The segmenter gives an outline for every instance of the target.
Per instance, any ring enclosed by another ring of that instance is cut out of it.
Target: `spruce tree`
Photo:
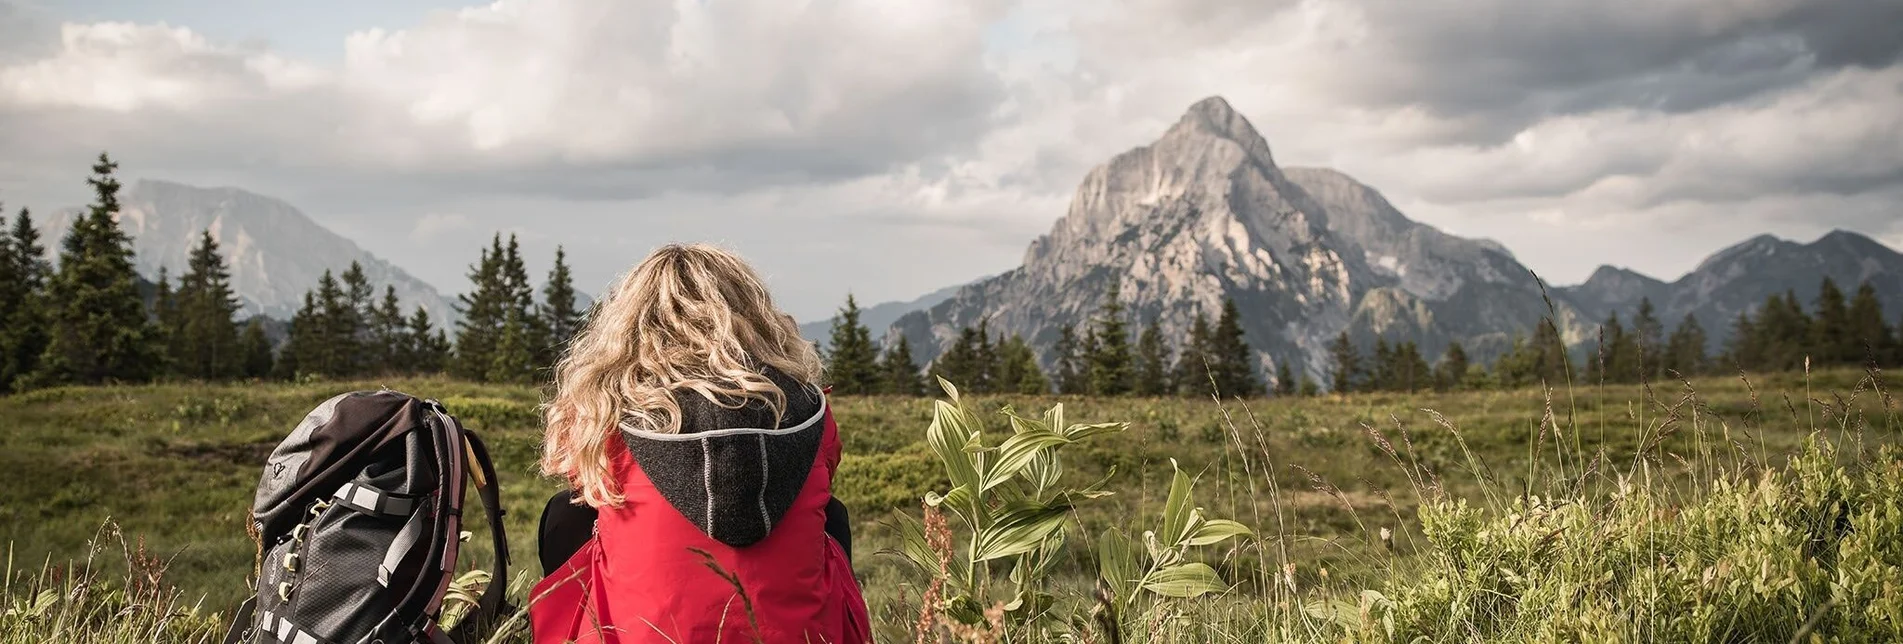
[[[1395,390],[1412,393],[1431,387],[1433,371],[1420,352],[1417,344],[1410,339],[1398,345],[1395,351],[1396,368],[1395,373]]]
[[[1742,370],[1756,368],[1763,360],[1763,353],[1757,343],[1759,338],[1755,323],[1748,311],[1741,311],[1733,322],[1731,332],[1722,358],[1730,364],[1724,365],[1729,369]]]
[[[444,331],[434,327],[427,310],[419,306],[409,320],[407,337],[404,347],[406,354],[405,362],[411,372],[429,374],[441,373],[447,368],[451,355],[451,345]]]
[[[539,363],[546,365],[554,364],[582,323],[582,314],[578,307],[578,300],[570,271],[565,259],[565,250],[559,245],[556,250],[554,263],[543,289],[542,318],[548,334],[548,342]]]
[[[1855,364],[1866,365],[1874,360],[1878,366],[1887,366],[1889,358],[1895,353],[1897,340],[1892,334],[1886,322],[1883,310],[1874,287],[1870,282],[1864,281],[1860,285],[1850,304],[1848,312],[1848,330],[1854,348]]]
[[[273,371],[274,363],[272,348],[264,330],[261,317],[254,317],[246,324],[239,343],[239,349],[242,355],[240,376],[250,379],[261,379],[269,377]]]
[[[117,165],[102,152],[88,181],[95,191],[96,201],[75,222],[63,243],[59,267],[47,289],[49,341],[32,380],[36,384],[92,384],[111,381],[136,382],[148,380],[157,373],[164,352],[138,289],[138,278],[133,261],[132,241],[117,223],[119,182],[112,175]]]
[[[1372,353],[1371,363],[1368,369],[1369,376],[1366,388],[1371,391],[1390,391],[1396,389],[1397,360],[1393,346],[1388,343],[1385,337],[1377,337]]]
[[[1012,393],[1024,395],[1040,395],[1049,393],[1049,384],[1038,364],[1035,352],[1020,336],[1014,335],[1008,339],[997,343],[998,368],[994,380],[994,389],[1001,393]]]
[[[471,266],[468,274],[472,291],[458,295],[458,310],[463,317],[457,324],[455,351],[452,373],[459,378],[480,381],[487,377],[494,362],[494,354],[507,313],[508,301],[502,272],[504,255],[500,235],[496,233],[489,248],[482,251],[479,261]]]
[[[187,272],[180,282],[178,293],[179,322],[174,329],[174,370],[183,377],[204,380],[222,380],[239,376],[244,369],[244,355],[240,347],[239,329],[235,317],[239,308],[239,301],[231,285],[229,272],[213,237],[206,230],[190,254]]]
[[[1463,346],[1458,342],[1451,342],[1447,348],[1435,369],[1435,388],[1439,391],[1458,391],[1463,389],[1470,369],[1470,360]]]
[[[1082,351],[1083,347],[1072,326],[1060,327],[1060,336],[1053,349],[1054,383],[1059,393],[1072,395],[1088,393],[1088,372]]]
[[[34,372],[50,338],[47,320],[49,303],[46,298],[47,283],[52,271],[29,211],[23,208],[14,220],[11,229],[0,237],[0,248],[5,248],[5,261],[0,270],[6,277],[0,281],[0,394],[13,390],[16,384]]]
[[[155,340],[163,349],[161,373],[175,374],[176,366],[184,352],[182,328],[183,324],[178,297],[171,284],[167,267],[160,266],[151,306]]]
[[[1756,336],[1754,342],[1761,353],[1762,363],[1758,368],[1775,371],[1789,371],[1801,369],[1807,356],[1814,355],[1812,340],[1814,336],[1814,325],[1793,291],[1769,296],[1758,315],[1755,326]]]
[[[1707,336],[1701,325],[1693,314],[1687,314],[1673,331],[1664,348],[1663,357],[1663,368],[1683,378],[1703,373],[1708,369],[1706,351]]]
[[[505,313],[504,321],[492,357],[492,364],[484,379],[488,382],[519,383],[534,382],[539,370],[536,363],[536,351],[543,346],[533,329],[537,325],[528,313],[517,307],[510,307]]]
[[[1600,346],[1591,366],[1596,366],[1597,370],[1590,374],[1590,380],[1596,383],[1618,383],[1636,380],[1639,374],[1637,339],[1626,331],[1615,311],[1601,326]]]
[[[1849,312],[1844,294],[1832,279],[1826,276],[1821,281],[1818,297],[1815,302],[1815,314],[1810,331],[1810,346],[1814,348],[1813,362],[1826,365],[1859,363],[1863,353],[1860,340],[1851,327]]]
[[[916,363],[912,355],[909,341],[903,334],[899,334],[894,341],[886,347],[879,366],[882,393],[905,396],[919,396],[924,394],[925,388]]]
[[[1357,391],[1362,370],[1361,357],[1358,349],[1350,338],[1347,332],[1343,330],[1330,345],[1328,349],[1334,369],[1330,381],[1330,392],[1338,394],[1345,394]]]
[[[546,354],[548,332],[543,317],[538,314],[532,285],[515,236],[511,235],[503,254],[501,269],[504,308],[498,343],[488,380],[502,382],[532,382],[541,377],[547,366],[538,359]]]
[[[315,296],[317,318],[316,345],[313,349],[314,362],[303,365],[311,374],[332,378],[350,377],[357,374],[358,357],[363,355],[359,327],[360,313],[352,302],[352,296],[330,272],[326,271],[321,277]]]
[[[1634,362],[1637,374],[1642,376],[1647,381],[1658,380],[1662,364],[1661,358],[1665,345],[1662,322],[1657,318],[1656,311],[1649,298],[1642,298],[1633,320],[1632,332],[1636,355]]]
[[[1305,372],[1301,377],[1298,390],[1298,394],[1302,397],[1313,397],[1319,395],[1319,386],[1317,382]]]
[[[315,368],[321,361],[319,350],[323,332],[321,314],[317,306],[314,291],[307,290],[300,307],[293,315],[289,323],[287,340],[273,365],[273,371],[281,380],[298,380]]]
[[[1157,320],[1153,319],[1145,327],[1138,340],[1136,356],[1136,394],[1144,396],[1160,396],[1169,395],[1174,392],[1174,385],[1170,380],[1171,367],[1168,347],[1163,338]]]
[[[1133,389],[1135,372],[1128,322],[1125,318],[1125,309],[1120,300],[1120,287],[1113,281],[1093,321],[1092,336],[1096,339],[1087,353],[1090,371],[1091,394],[1102,396],[1118,396],[1130,393]]]
[[[849,293],[844,306],[838,310],[832,321],[826,373],[826,378],[836,394],[861,395],[876,393],[879,388],[878,351],[871,339],[870,332],[860,321],[861,309],[857,306],[855,297]]]
[[[408,350],[409,339],[406,316],[402,312],[399,300],[392,285],[387,285],[381,302],[373,308],[369,317],[368,349],[372,372],[379,374],[393,374],[407,372],[410,368],[404,358]]]
[[[1228,396],[1252,397],[1264,393],[1264,388],[1255,371],[1256,362],[1254,352],[1245,340],[1238,308],[1233,298],[1225,299],[1222,311],[1211,339],[1211,350],[1216,368],[1216,383],[1219,391]]]
[[[952,383],[963,391],[974,393],[986,393],[990,391],[981,344],[988,345],[988,341],[983,339],[984,331],[979,327],[966,326],[961,329],[960,334],[949,349],[933,361],[932,373]]]
[[[1286,361],[1278,361],[1275,378],[1274,392],[1279,397],[1291,396],[1296,392],[1297,384],[1294,379],[1293,374]]]
[[[1212,396],[1212,377],[1216,372],[1215,358],[1212,349],[1213,332],[1204,314],[1199,311],[1193,319],[1189,335],[1177,358],[1174,379],[1181,394],[1193,396]]]

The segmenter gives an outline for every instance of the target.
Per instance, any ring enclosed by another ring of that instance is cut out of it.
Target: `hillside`
[[[433,287],[327,229],[287,202],[233,188],[203,188],[155,180],[137,180],[121,196],[120,225],[133,238],[137,269],[148,279],[155,279],[161,266],[175,277],[183,272],[191,249],[206,230],[218,241],[231,273],[232,286],[242,301],[241,316],[259,314],[288,321],[306,291],[316,286],[323,271],[341,272],[354,261],[360,263],[379,295],[386,285],[394,286],[406,309],[423,307],[441,324],[459,318],[447,298]],[[46,240],[62,239],[78,211],[65,210],[44,221],[43,230]],[[57,241],[48,244],[50,253],[57,253]]]

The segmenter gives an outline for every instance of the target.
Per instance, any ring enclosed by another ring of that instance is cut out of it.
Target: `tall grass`
[[[1881,373],[1872,369],[1835,391],[1813,390],[1809,373],[1779,386],[1791,394],[1769,394],[1741,375],[1742,400],[1708,401],[1691,382],[1646,383],[1621,402],[1543,389],[1518,438],[1468,428],[1492,402],[1445,413],[1417,405],[1418,414],[1380,413],[1374,400],[1355,398],[1328,403],[1362,408],[1352,432],[1309,432],[1310,419],[1261,417],[1253,406],[1218,399],[1221,422],[1190,431],[1220,449],[1177,464],[1152,481],[1146,468],[1093,470],[1089,462],[1126,462],[1124,451],[1157,435],[1130,437],[1121,422],[1076,422],[1058,408],[1033,417],[1005,407],[995,417],[950,394],[911,430],[926,438],[921,453],[897,442],[888,449],[892,463],[931,462],[943,475],[922,478],[908,469],[881,481],[910,481],[914,509],[895,514],[867,540],[890,547],[867,580],[881,642],[1105,642],[1211,643],[1272,641],[1499,642],[1552,641],[1903,641],[1903,421]],[[94,539],[84,560],[20,570],[10,560],[0,602],[0,642],[204,642],[216,639],[219,617],[164,583],[164,566],[108,526]],[[1383,464],[1376,468],[1301,461],[1323,451],[1294,452],[1290,445],[1331,445],[1357,440]],[[517,628],[497,641],[526,641]],[[466,595],[484,580],[466,576]]]

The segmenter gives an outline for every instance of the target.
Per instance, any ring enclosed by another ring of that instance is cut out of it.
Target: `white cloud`
[[[441,241],[416,272],[454,287],[474,239],[532,220],[543,245],[589,246],[616,259],[593,265],[603,282],[634,248],[663,236],[740,239],[763,264],[812,272],[816,294],[872,282],[867,299],[909,297],[952,280],[1009,268],[1031,237],[1048,229],[1089,167],[1156,137],[1196,99],[1222,94],[1264,133],[1281,164],[1334,166],[1380,189],[1409,214],[1462,234],[1499,238],[1555,282],[1584,277],[1597,262],[1613,261],[1666,275],[1741,234],[1841,225],[1897,238],[1897,186],[1903,183],[1903,39],[1880,28],[1897,11],[1854,0],[1674,0],[1632,7],[1583,2],[1467,0],[1429,5],[1403,0],[1164,1],[1006,0],[942,2],[723,0],[505,0],[433,15],[413,27],[348,34],[340,63],[318,64],[202,38],[186,25],[64,24],[51,51],[0,57],[0,186],[67,183],[101,147],[125,158],[128,172],[294,190],[285,196],[345,229],[411,231],[359,242],[389,256],[421,237]],[[947,265],[874,272],[871,260],[906,261],[907,251]],[[830,252],[781,248],[805,234]],[[795,305],[823,313],[835,301]]]

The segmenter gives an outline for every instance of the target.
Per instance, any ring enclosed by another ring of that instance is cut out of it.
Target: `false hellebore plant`
[[[1006,640],[1019,640],[1011,632],[1050,634],[1054,630],[1090,628],[1081,618],[1062,619],[1053,609],[1052,572],[1064,552],[1067,525],[1077,504],[1111,495],[1102,488],[1115,473],[1114,466],[1101,481],[1081,489],[1063,485],[1059,449],[1128,428],[1128,423],[1066,424],[1062,404],[1055,405],[1038,418],[1023,417],[1007,407],[1003,411],[1014,433],[994,447],[985,443],[980,419],[965,407],[955,386],[941,378],[938,382],[951,400],[936,401],[926,440],[943,461],[952,488],[945,494],[926,493],[924,521],[899,512],[897,522],[904,543],[895,553],[931,576],[919,628],[922,636],[942,615],[952,630],[985,629]],[[1206,518],[1190,499],[1194,481],[1171,461],[1174,474],[1161,525],[1137,540],[1112,527],[1097,542],[1099,623],[1105,630],[1124,630],[1145,602],[1195,598],[1229,589],[1214,568],[1191,559],[1191,549],[1254,536],[1248,528],[1232,520]],[[995,570],[1008,570],[1006,578],[994,578]]]

